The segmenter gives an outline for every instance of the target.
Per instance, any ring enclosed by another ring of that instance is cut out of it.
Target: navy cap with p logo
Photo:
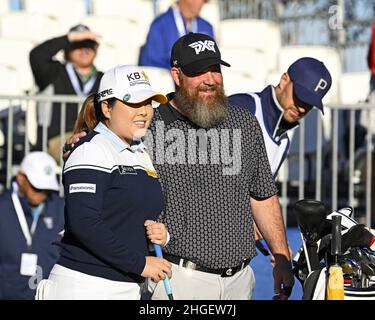
[[[316,107],[323,113],[323,105],[322,100],[331,87],[332,81],[330,73],[324,64],[324,63],[316,59],[309,57],[304,57],[297,60],[288,68],[287,72],[293,82],[294,92],[297,98],[303,102]]]

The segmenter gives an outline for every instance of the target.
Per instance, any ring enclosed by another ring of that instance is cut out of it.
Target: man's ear
[[[284,72],[281,77],[280,80],[279,84],[280,88],[280,89],[284,89],[286,85],[290,82],[290,78],[288,74],[285,72]]]
[[[104,116],[108,119],[112,118],[111,117],[111,108],[108,102],[109,101],[102,101],[101,104],[101,109]]]
[[[24,191],[27,185],[28,185],[28,181],[26,176],[22,171],[18,171],[15,178],[18,185],[19,185],[19,191],[20,189],[21,193],[24,193]]]
[[[25,179],[25,178],[24,174],[19,171],[16,176],[17,177],[15,177],[18,184],[21,185],[22,183]]]
[[[181,70],[180,69],[176,67],[172,67],[171,71],[171,75],[173,80],[175,84],[175,85],[179,87],[180,85],[180,74]]]

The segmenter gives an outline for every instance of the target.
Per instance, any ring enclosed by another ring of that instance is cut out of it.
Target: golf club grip
[[[327,288],[327,300],[344,300],[344,280],[343,271],[341,267],[338,262],[338,257],[342,254],[341,245],[341,216],[337,215],[332,216],[332,227],[331,232],[332,236],[331,247],[331,253],[335,259],[335,264],[329,267],[329,272]]]
[[[337,256],[342,254],[341,245],[341,216],[337,215],[336,215],[332,217],[332,235],[331,250],[331,254],[337,257]]]
[[[329,273],[327,287],[327,297],[326,295],[327,300],[344,300],[345,293],[344,290],[344,279],[343,272],[342,268],[338,265],[334,265],[329,268]]]
[[[164,280],[163,281],[165,289],[166,292],[169,299],[172,300],[173,300],[172,290],[170,284],[169,279],[167,273],[166,276]],[[163,258],[162,250],[160,245],[156,244],[153,244],[155,251],[157,257]]]

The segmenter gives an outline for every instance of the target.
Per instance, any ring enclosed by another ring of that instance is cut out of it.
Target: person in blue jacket
[[[204,4],[208,0],[179,0],[176,4],[172,5],[167,11],[156,18],[152,23],[149,30],[146,41],[140,52],[139,65],[147,66],[151,66],[163,68],[170,70],[170,58],[172,46],[177,39],[190,32],[197,33],[204,33],[214,38],[213,26],[207,21],[199,16],[199,14]]]
[[[124,65],[115,67],[107,71],[101,79],[98,93],[88,97],[81,108],[94,108],[98,124],[71,152],[64,165],[63,174],[65,197],[65,214],[66,218],[65,231],[61,244],[60,258],[53,268],[48,279],[38,286],[37,299],[54,300],[76,299],[91,300],[111,299],[132,300],[140,299],[145,278],[150,278],[157,282],[167,275],[171,277],[171,264],[166,260],[150,255],[148,248],[148,238],[154,243],[165,245],[169,236],[164,225],[155,221],[164,207],[164,198],[157,174],[141,140],[146,133],[153,115],[153,107],[168,100],[165,96],[152,90],[147,76],[143,70],[137,67]]]
[[[28,154],[21,163],[20,169],[12,183],[12,187],[0,196],[0,299],[34,300],[37,282],[44,278],[48,277],[50,271],[57,260],[59,255],[58,247],[52,243],[60,240],[64,227],[64,200],[57,195],[59,187],[56,177],[56,163],[52,157],[46,153],[37,151]]]

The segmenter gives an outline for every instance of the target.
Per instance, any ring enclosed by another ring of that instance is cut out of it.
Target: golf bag
[[[295,276],[300,282],[303,288],[303,300],[325,300],[327,296],[328,268],[334,264],[339,265],[342,269],[344,277],[344,300],[375,300],[375,250],[375,231],[360,224],[352,218],[353,209],[349,207],[335,211],[329,212],[322,202],[314,200],[300,200],[295,204],[294,209],[297,218],[298,226],[301,232],[302,244],[293,260],[293,271]],[[337,241],[333,233],[332,224],[333,216],[340,216],[341,228],[338,229],[339,237],[339,251],[332,252]]]

